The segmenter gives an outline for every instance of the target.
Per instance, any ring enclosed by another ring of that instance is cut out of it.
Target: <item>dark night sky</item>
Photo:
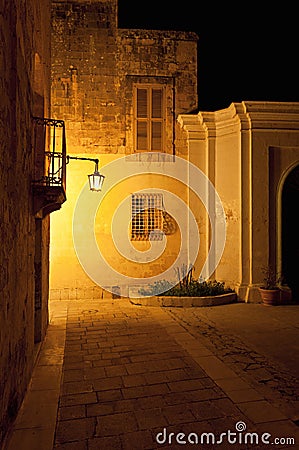
[[[299,27],[294,4],[291,9],[284,9],[283,3],[271,4],[271,9],[267,11],[258,9],[251,4],[239,4],[239,10],[229,11],[228,2],[207,4],[196,1],[190,9],[190,2],[185,3],[186,9],[181,9],[185,2],[176,3],[172,0],[152,0],[147,2],[139,0],[119,0],[119,28],[137,28],[194,31],[199,35],[198,50],[198,81],[199,111],[213,111],[228,107],[231,103],[246,100],[271,101],[299,101],[299,71],[297,67],[299,58]],[[202,11],[194,11],[197,5]],[[251,12],[245,8],[250,5]]]

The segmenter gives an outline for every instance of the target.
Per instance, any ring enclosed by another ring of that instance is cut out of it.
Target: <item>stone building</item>
[[[258,301],[257,289],[263,280],[262,267],[270,264],[285,275],[294,292],[298,290],[296,257],[299,249],[294,205],[298,200],[299,134],[299,103],[250,102],[232,103],[228,109],[209,113],[197,111],[197,34],[185,32],[119,29],[117,18],[117,0],[39,0],[1,0],[0,29],[0,135],[1,156],[0,165],[1,218],[0,275],[1,396],[0,419],[1,424],[0,445],[16,415],[28,386],[40,344],[46,334],[48,319],[49,269],[51,299],[100,298],[105,295],[136,295],[133,288],[142,286],[143,280],[153,282],[163,280],[165,271],[169,277],[182,266],[194,265],[196,276],[213,277],[235,288],[240,298],[249,301]],[[105,180],[101,193],[89,192],[85,178],[98,157]],[[66,139],[69,153],[77,162],[66,157]],[[49,252],[51,214],[51,244]]]
[[[107,293],[133,295],[133,288],[146,279],[151,283],[171,277],[183,265],[194,264],[196,276],[213,277],[236,289],[241,299],[248,301],[259,301],[258,288],[263,281],[265,267],[269,265],[285,275],[286,281],[296,290],[296,274],[291,274],[294,261],[290,255],[297,245],[294,231],[291,239],[285,212],[289,201],[283,201],[284,182],[299,161],[298,144],[298,103],[244,102],[213,113],[197,112],[197,34],[182,32],[120,29],[117,22],[117,4],[116,0],[97,2],[54,2],[52,25],[52,109],[54,116],[65,119],[69,152],[77,156],[99,157],[106,178],[101,194],[85,193],[87,162],[68,165],[68,200],[62,211],[52,215],[51,280],[51,295],[53,299],[99,298]],[[165,232],[165,240],[157,230]]]
[[[161,233],[170,206],[161,190],[167,191],[174,190],[179,198],[187,199],[189,189],[167,178],[169,167],[174,165],[174,157],[188,158],[186,140],[181,135],[181,127],[177,120],[178,115],[197,110],[197,34],[190,32],[160,31],[119,29],[117,23],[117,0],[110,1],[78,2],[54,1],[52,21],[52,114],[65,120],[69,154],[79,157],[99,157],[106,177],[104,184],[106,191],[116,174],[125,178],[125,172],[133,170],[134,162],[130,157],[135,155],[140,166],[135,177],[131,176],[113,188],[103,200],[96,222],[97,239],[109,267],[102,270],[98,262],[93,261],[91,271],[103,273],[102,283],[95,283],[96,274],[86,273],[82,270],[73,241],[73,214],[86,178],[86,171],[92,167],[85,162],[71,162],[68,166],[68,202],[60,213],[53,215],[52,228],[53,246],[51,250],[51,298],[100,297],[108,292],[128,294],[128,282],[121,279],[135,275],[141,281],[146,277],[154,277],[168,265],[175,262],[179,232],[168,228],[168,245],[162,256],[150,262],[149,248],[164,245]],[[122,202],[127,202],[119,219],[114,236],[110,231],[113,213]],[[126,241],[128,253],[125,259],[116,248],[114,237],[119,232],[119,240]],[[85,231],[89,229],[88,218],[83,212],[80,222]],[[100,194],[90,193],[84,201],[85,206],[90,201],[95,201],[95,194],[100,201]],[[161,182],[154,181],[153,170],[161,169]],[[129,213],[135,208],[136,216],[132,223],[132,230],[128,231],[128,224],[132,218]],[[113,270],[120,273],[119,277],[109,273]],[[141,254],[145,257],[144,264],[140,264]],[[149,232],[155,244],[150,244]],[[148,205],[142,209],[141,204]]]
[[[252,302],[260,302],[258,288],[264,281],[264,269],[269,267],[277,273],[278,277],[283,277],[282,283],[293,290],[293,299],[298,301],[298,271],[296,262],[299,248],[297,233],[295,206],[298,200],[299,134],[299,103],[252,102],[245,101],[241,103],[232,103],[229,108],[214,112],[201,112],[197,114],[181,115],[178,120],[187,134],[190,158],[204,171],[215,187],[221,199],[226,214],[226,241],[223,253],[215,272],[217,279],[224,280],[236,288],[240,299]]]
[[[0,215],[0,291],[1,295],[0,316],[1,357],[0,382],[0,446],[17,413],[29,383],[40,344],[45,335],[48,323],[49,261],[49,212],[59,207],[65,198],[63,186],[50,186],[45,176],[45,141],[44,137],[49,124],[43,120],[50,115],[50,35],[51,5],[50,0],[33,1],[12,0],[0,2],[0,127]],[[63,122],[56,122],[62,130]]]

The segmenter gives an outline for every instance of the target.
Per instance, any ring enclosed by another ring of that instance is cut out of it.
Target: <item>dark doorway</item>
[[[296,166],[289,174],[286,179],[283,187],[282,196],[282,273],[285,281],[292,290],[293,298],[294,301],[299,302],[299,166]]]

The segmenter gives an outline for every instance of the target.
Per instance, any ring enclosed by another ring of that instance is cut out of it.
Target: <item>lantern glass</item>
[[[101,174],[97,171],[96,170],[93,174],[89,175],[88,174],[90,190],[95,191],[101,191],[103,183],[105,176]]]

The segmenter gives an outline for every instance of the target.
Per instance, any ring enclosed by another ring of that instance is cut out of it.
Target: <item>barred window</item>
[[[131,231],[131,240],[163,240],[163,217],[162,213],[163,207],[163,196],[159,193],[149,194],[132,194],[131,203],[132,220]]]

